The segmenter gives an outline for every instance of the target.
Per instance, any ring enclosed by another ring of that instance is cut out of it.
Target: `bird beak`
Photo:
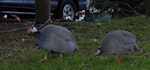
[[[97,56],[99,54],[96,52],[95,51],[94,56]]]

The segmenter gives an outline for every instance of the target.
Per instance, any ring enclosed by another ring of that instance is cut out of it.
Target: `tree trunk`
[[[50,7],[51,9],[50,4],[50,0],[35,0],[35,9],[36,15],[35,16],[36,24],[43,24],[49,19],[50,15]]]
[[[146,16],[149,17],[150,17],[150,0],[146,0]]]

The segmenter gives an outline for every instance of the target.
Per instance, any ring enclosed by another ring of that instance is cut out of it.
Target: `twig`
[[[147,53],[140,55],[143,56],[150,55],[150,52],[147,52]]]
[[[141,16],[143,14],[141,14],[135,10],[135,7],[131,7],[129,4],[122,2],[116,2],[122,4],[126,6],[132,10],[127,10],[125,11],[129,11]],[[123,10],[125,10],[124,8]]]
[[[23,29],[28,29],[26,27],[22,28],[15,29],[4,31],[0,31],[0,33],[12,32]]]
[[[0,31],[0,33],[3,33],[12,32],[23,29],[27,29],[27,27],[23,27],[23,28],[14,29],[5,31]],[[42,28],[44,26],[50,21],[51,21],[51,16],[49,16],[49,17],[45,23],[38,27],[38,28]],[[30,23],[34,23],[32,22],[26,21],[26,22],[32,24]]]

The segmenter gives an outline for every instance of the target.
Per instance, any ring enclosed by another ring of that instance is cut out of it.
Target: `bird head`
[[[140,48],[136,48],[138,49],[135,49],[136,53],[140,55],[141,53],[142,55],[142,50]]]
[[[27,32],[28,30],[28,33],[32,33],[37,32],[37,28],[33,26],[29,27],[31,28],[28,28]]]
[[[94,56],[101,54],[101,52],[100,48],[97,48],[94,54]]]
[[[34,27],[35,23],[36,22],[26,21],[28,27],[27,32],[30,33],[34,33],[38,31],[36,27],[35,26]]]

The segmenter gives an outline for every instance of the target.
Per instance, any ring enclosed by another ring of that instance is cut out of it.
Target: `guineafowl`
[[[135,38],[132,34],[127,31],[121,30],[114,30],[116,31],[111,31],[105,35],[102,41],[102,45],[98,48],[97,48],[95,53],[93,54],[96,55],[100,54],[105,55],[113,54],[117,55],[115,57],[115,61],[118,62],[121,60],[119,59],[121,54],[129,54],[129,53],[134,51],[138,53],[139,54],[143,53],[142,52],[141,49],[137,46],[135,42],[136,42]]]
[[[49,53],[59,53],[62,57],[62,54],[68,55],[73,53],[74,51],[74,50],[78,49],[78,47],[76,43],[76,41],[74,37],[70,31],[66,28],[61,26],[50,24],[45,26],[41,29],[39,30],[37,30],[34,26],[30,26],[28,29],[29,34],[30,33],[32,32],[34,35],[36,44],[41,48],[45,50]],[[42,60],[43,61],[48,59],[47,57],[48,53]]]

